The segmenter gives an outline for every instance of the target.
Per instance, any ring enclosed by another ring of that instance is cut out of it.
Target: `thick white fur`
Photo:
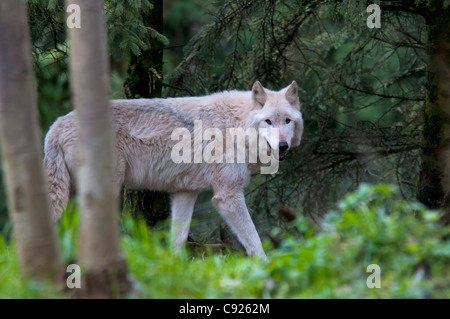
[[[238,237],[249,255],[265,256],[260,239],[246,207],[243,189],[248,185],[251,173],[258,169],[258,164],[240,163],[174,163],[170,156],[172,147],[177,141],[171,140],[171,132],[178,127],[185,127],[192,131],[194,120],[202,120],[203,130],[210,128],[219,128],[225,137],[226,128],[278,128],[280,133],[279,140],[287,142],[290,148],[300,144],[303,127],[298,98],[297,85],[294,81],[289,87],[277,92],[264,89],[259,82],[255,82],[251,91],[230,91],[213,94],[208,96],[159,99],[115,100],[111,102],[114,116],[115,142],[117,152],[117,193],[124,184],[130,188],[158,190],[170,192],[172,200],[172,241],[175,248],[179,249],[184,243],[187,237],[195,201],[199,192],[210,189],[214,191],[213,203]],[[69,199],[75,192],[77,163],[77,138],[75,114],[72,112],[60,118],[51,126],[45,140],[45,157],[44,162],[48,173],[49,191],[54,217],[58,218]],[[269,136],[268,141],[272,149],[272,156],[278,157],[278,145],[272,145]],[[290,123],[286,124],[286,119],[291,119]],[[270,120],[272,124],[267,124],[265,120]]]

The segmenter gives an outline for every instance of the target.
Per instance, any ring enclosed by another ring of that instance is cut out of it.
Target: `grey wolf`
[[[190,163],[181,162],[177,163],[171,158],[172,149],[178,142],[172,139],[172,134],[175,128],[185,128],[190,132],[194,132],[194,121],[201,120],[203,131],[209,128],[220,129],[225,137],[227,128],[238,128],[277,129],[278,138],[274,139],[268,134],[262,137],[267,144],[268,154],[278,161],[283,161],[290,149],[298,146],[302,137],[303,123],[299,101],[297,83],[294,81],[287,87],[279,91],[266,90],[259,82],[255,82],[251,91],[227,91],[201,97],[188,97],[157,99],[112,100],[111,105],[113,111],[116,153],[116,166],[117,194],[123,185],[129,188],[165,191],[171,193],[172,243],[175,250],[179,250],[187,239],[194,206],[198,194],[202,191],[212,189],[214,193],[212,200],[214,205],[236,235],[250,256],[256,255],[265,258],[260,239],[246,206],[243,189],[249,184],[251,174],[260,168],[261,163],[198,162]],[[48,131],[45,140],[45,153],[44,162],[48,177],[51,206],[55,219],[59,218],[70,197],[76,193],[77,165],[77,134],[75,113],[71,112],[65,116],[58,118]],[[206,148],[204,141],[200,146]]]

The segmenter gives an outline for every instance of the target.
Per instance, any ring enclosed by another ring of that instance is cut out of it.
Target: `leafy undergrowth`
[[[319,230],[301,216],[292,223],[290,232],[273,229],[272,238],[279,238],[275,247],[270,241],[264,242],[269,261],[248,257],[238,253],[219,254],[210,252],[208,256],[187,250],[180,256],[173,255],[168,245],[167,233],[159,230],[148,229],[144,221],[135,221],[128,214],[122,217],[122,249],[128,264],[129,275],[134,287],[133,298],[450,298],[450,229],[439,223],[439,213],[427,210],[420,204],[396,200],[396,188],[384,185],[363,185],[354,193],[350,194],[338,204],[336,210],[328,213]],[[0,238],[0,297],[31,298],[68,297],[61,293],[55,293],[48,284],[22,280],[18,270],[17,257],[11,243],[7,244]],[[75,258],[77,250],[77,226],[79,217],[72,207],[66,213],[59,224],[58,235],[64,259],[68,263]],[[380,270],[380,288],[368,288],[367,281],[373,271],[367,272],[367,267],[372,264],[378,265]]]
[[[15,246],[14,243],[6,243],[1,233],[0,234],[0,298],[19,298],[21,299],[26,298],[30,299],[45,298],[68,298],[54,290],[54,287],[48,283],[38,282],[31,280],[25,280],[19,272],[19,264]]]

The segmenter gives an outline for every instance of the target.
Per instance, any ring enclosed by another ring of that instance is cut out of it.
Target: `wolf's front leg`
[[[248,255],[253,256],[259,256],[266,259],[266,256],[262,247],[261,241],[246,206],[243,190],[238,190],[240,191],[230,193],[225,190],[216,194],[215,195],[212,200],[221,215],[229,225],[245,248]]]
[[[171,193],[172,226],[171,224],[171,240],[172,246],[175,252],[179,252],[179,251],[186,241],[188,235],[194,207],[197,197],[198,193],[194,192],[176,192],[178,193]]]

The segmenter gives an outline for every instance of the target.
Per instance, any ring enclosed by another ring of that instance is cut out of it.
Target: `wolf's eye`
[[[286,121],[286,124],[289,124],[291,121],[291,119],[286,119],[285,123]]]
[[[267,119],[265,121],[268,125],[272,125],[272,124],[271,120]]]

